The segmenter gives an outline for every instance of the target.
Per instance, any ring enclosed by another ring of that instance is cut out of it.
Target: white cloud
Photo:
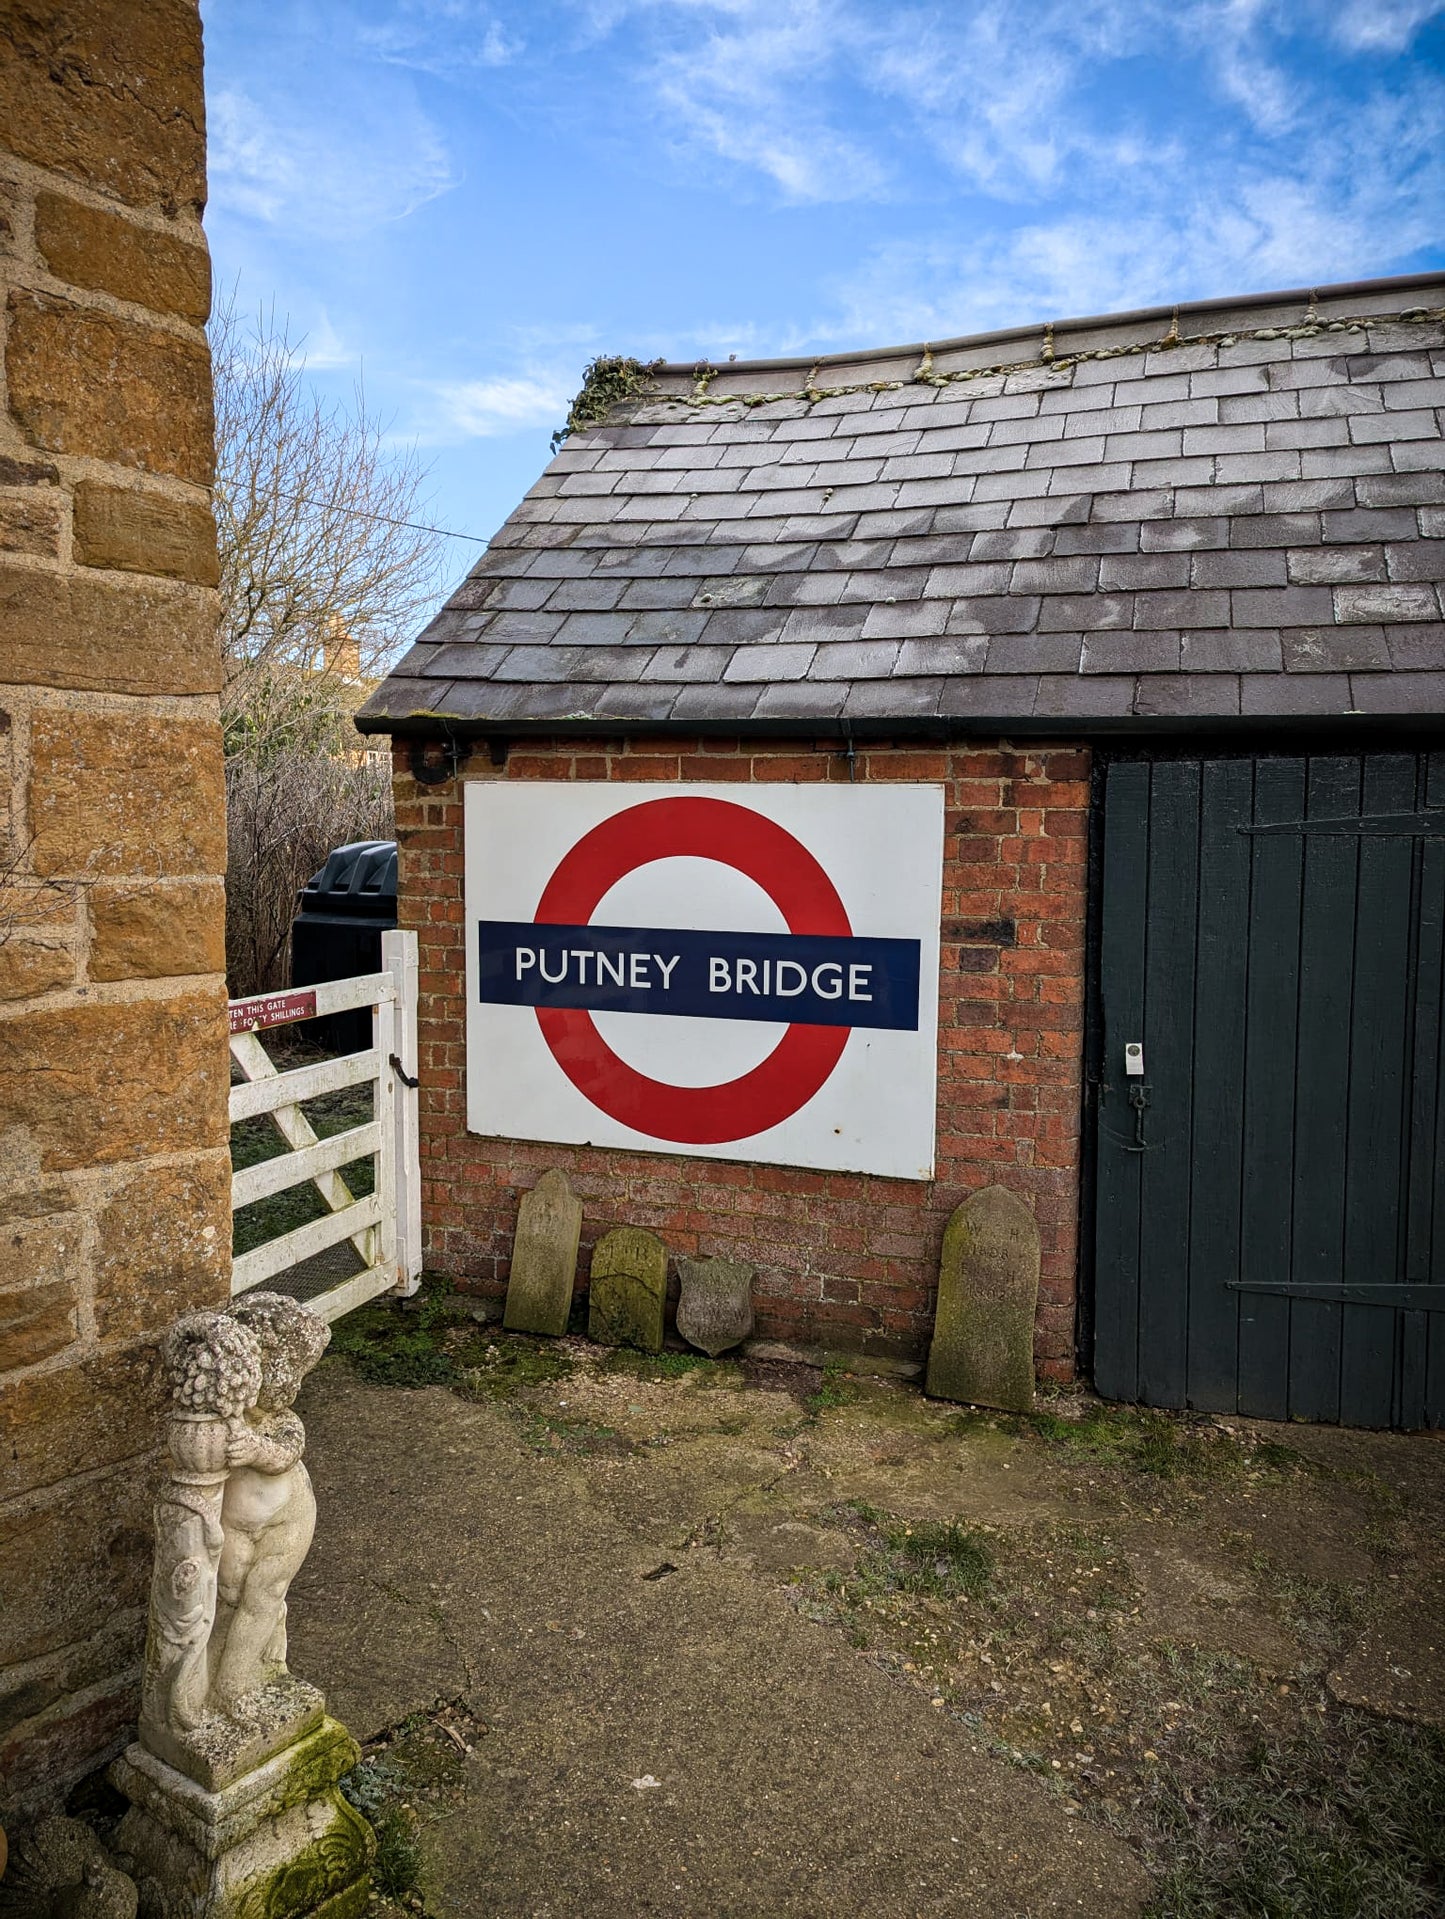
[[[1344,4],[1331,8],[1331,31],[1337,42],[1352,50],[1376,52],[1400,52],[1408,46],[1421,26],[1445,11],[1439,0],[1345,0]]]
[[[1300,150],[1290,170],[1256,167],[1233,170],[1225,188],[1191,186],[1185,168],[1104,212],[1072,208],[1066,215],[984,234],[899,244],[881,249],[842,289],[839,314],[819,330],[819,337],[859,346],[951,337],[1040,321],[1168,304],[1181,300],[1308,286],[1388,271],[1445,232],[1445,177],[1437,161],[1445,131],[1445,89],[1421,85],[1401,99],[1380,97]]]
[[[271,89],[265,107],[239,86],[222,86],[209,98],[209,168],[214,200],[221,209],[263,222],[313,234],[351,234],[403,217],[456,184],[443,139],[401,81],[396,88],[352,87],[339,77],[326,97]]]
[[[803,202],[873,197],[883,188],[887,169],[859,140],[829,127],[822,84],[850,31],[850,12],[843,0],[797,0],[785,9],[764,0],[725,0],[723,5],[704,6],[700,0],[679,0],[686,11],[715,16],[704,25],[700,43],[692,39],[656,54],[647,77],[688,142],[768,175],[788,199]]]
[[[907,143],[923,138],[951,174],[998,199],[1019,200],[1087,180],[1111,189],[1121,169],[1149,170],[1174,157],[1175,142],[1158,131],[1160,101],[1124,88],[1110,94],[1111,64],[1128,59],[1189,67],[1219,102],[1219,144],[1238,136],[1281,141],[1334,111],[1325,81],[1298,54],[1326,34],[1359,55],[1400,51],[1424,22],[1445,10],[1438,0],[1311,0],[1305,9],[1275,0],[1032,0],[952,0],[945,6],[854,0],[575,0],[589,30],[599,38],[626,28],[641,82],[651,90],[686,145],[761,174],[794,203],[909,196],[919,185]]]
[[[536,369],[514,374],[465,381],[433,383],[414,425],[415,436],[422,442],[433,444],[499,436],[531,428],[560,426],[580,381],[580,374],[565,375],[559,370]]]
[[[511,37],[492,8],[469,0],[405,0],[385,21],[357,24],[358,45],[381,60],[432,74],[455,76],[459,69],[500,67],[514,61],[524,49],[521,39]]]

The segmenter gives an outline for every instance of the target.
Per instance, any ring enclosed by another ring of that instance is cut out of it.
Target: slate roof
[[[645,394],[568,439],[465,581],[358,716],[364,730],[488,732],[653,729],[698,731],[1101,730],[1184,723],[1445,715],[1445,274],[1077,321],[871,355],[659,369]]]

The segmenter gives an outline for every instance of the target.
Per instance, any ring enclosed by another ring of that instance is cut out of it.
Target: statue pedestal
[[[211,1790],[136,1742],[112,1768],[112,1780],[131,1802],[117,1833],[116,1848],[133,1858],[132,1874],[139,1888],[141,1919],[295,1919],[315,1914],[321,1919],[356,1919],[366,1911],[375,1841],[368,1823],[342,1798],[336,1783],[360,1757],[356,1743],[339,1723],[323,1716],[314,1728],[260,1764]]]

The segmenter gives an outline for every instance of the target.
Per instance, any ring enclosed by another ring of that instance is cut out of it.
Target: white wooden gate
[[[421,1269],[420,1187],[417,1108],[417,937],[412,931],[388,931],[382,936],[382,972],[230,1002],[230,1051],[244,1079],[230,1090],[231,1122],[267,1115],[290,1150],[232,1173],[232,1210],[310,1181],[325,1201],[330,1213],[234,1258],[232,1296],[260,1285],[324,1250],[349,1239],[365,1269],[305,1303],[329,1322],[385,1292],[415,1293]],[[374,1008],[371,1049],[282,1072],[268,1056],[257,1034],[267,1028],[368,1006]],[[374,1087],[372,1121],[321,1140],[301,1110],[302,1101],[369,1081]],[[374,1159],[374,1193],[357,1199],[336,1169],[369,1155]]]

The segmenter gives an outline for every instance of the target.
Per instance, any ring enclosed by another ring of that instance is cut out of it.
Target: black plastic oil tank
[[[376,972],[381,969],[381,936],[397,926],[397,847],[395,841],[364,841],[341,846],[330,853],[323,868],[301,889],[292,928],[291,981],[294,988]],[[372,1016],[369,1007],[321,1018],[303,1028],[321,1044],[341,1052],[360,1051],[371,1044]]]

